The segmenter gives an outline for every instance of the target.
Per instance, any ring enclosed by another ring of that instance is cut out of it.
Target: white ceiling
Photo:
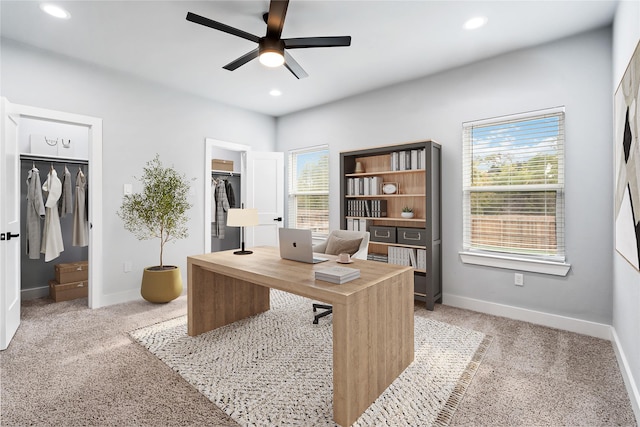
[[[538,44],[607,25],[613,21],[617,0],[529,1],[370,1],[366,0],[334,1],[291,0],[282,34],[283,38],[352,35],[351,47],[300,49],[288,51],[310,76],[298,81],[286,68],[268,69],[255,60],[232,72],[222,69],[224,65],[255,48],[252,42],[187,21],[185,17],[189,11],[260,36],[267,30],[261,15],[268,10],[268,1],[51,1],[67,9],[73,16],[68,20],[59,20],[44,14],[36,1],[0,1],[1,36],[41,48],[131,74],[227,104],[275,116],[282,115],[381,87],[431,74],[517,49]],[[488,16],[488,24],[479,30],[467,31],[461,28],[465,20],[476,15]],[[271,97],[268,92],[275,87],[283,92],[280,97]]]

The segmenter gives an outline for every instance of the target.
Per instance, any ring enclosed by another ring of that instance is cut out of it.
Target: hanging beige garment
[[[75,197],[73,223],[72,245],[81,247],[88,246],[89,240],[89,225],[87,211],[87,206],[85,202],[86,196],[86,178],[81,169],[79,169],[76,176]]]
[[[41,254],[41,221],[45,216],[45,207],[42,192],[42,186],[40,180],[39,170],[35,166],[28,172],[27,183],[27,200],[26,233],[27,237],[26,242],[26,249],[29,259],[39,259]]]
[[[62,193],[62,184],[57,175],[56,171],[52,168],[48,175],[47,179],[43,185],[42,190],[48,193],[45,205],[45,217],[41,248],[41,253],[45,254],[45,262],[48,262],[58,257],[64,249],[63,241],[58,210],[58,201]]]

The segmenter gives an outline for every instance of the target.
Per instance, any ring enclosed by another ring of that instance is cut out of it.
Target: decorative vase
[[[148,267],[144,269],[141,287],[141,294],[144,299],[153,303],[166,303],[171,301],[181,295],[183,288],[182,280],[179,267],[175,266],[166,266],[162,269],[155,267]]]
[[[356,162],[355,173],[364,173],[365,171],[363,164],[360,162]]]
[[[414,214],[413,212],[401,212],[401,216],[404,218],[413,218]]]

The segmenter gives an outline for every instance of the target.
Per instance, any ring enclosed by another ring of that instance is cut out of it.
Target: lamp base
[[[233,254],[237,255],[246,255],[251,254],[254,252],[247,250],[241,250],[233,252],[235,253]]]

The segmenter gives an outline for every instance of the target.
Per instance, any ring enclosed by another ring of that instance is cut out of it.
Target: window
[[[467,123],[463,124],[463,245],[464,251],[479,252],[501,256],[512,256],[539,261],[564,262],[564,107]]]
[[[323,146],[291,151],[288,156],[288,227],[295,228],[310,229],[315,236],[326,236],[329,232],[329,191],[328,146]]]

